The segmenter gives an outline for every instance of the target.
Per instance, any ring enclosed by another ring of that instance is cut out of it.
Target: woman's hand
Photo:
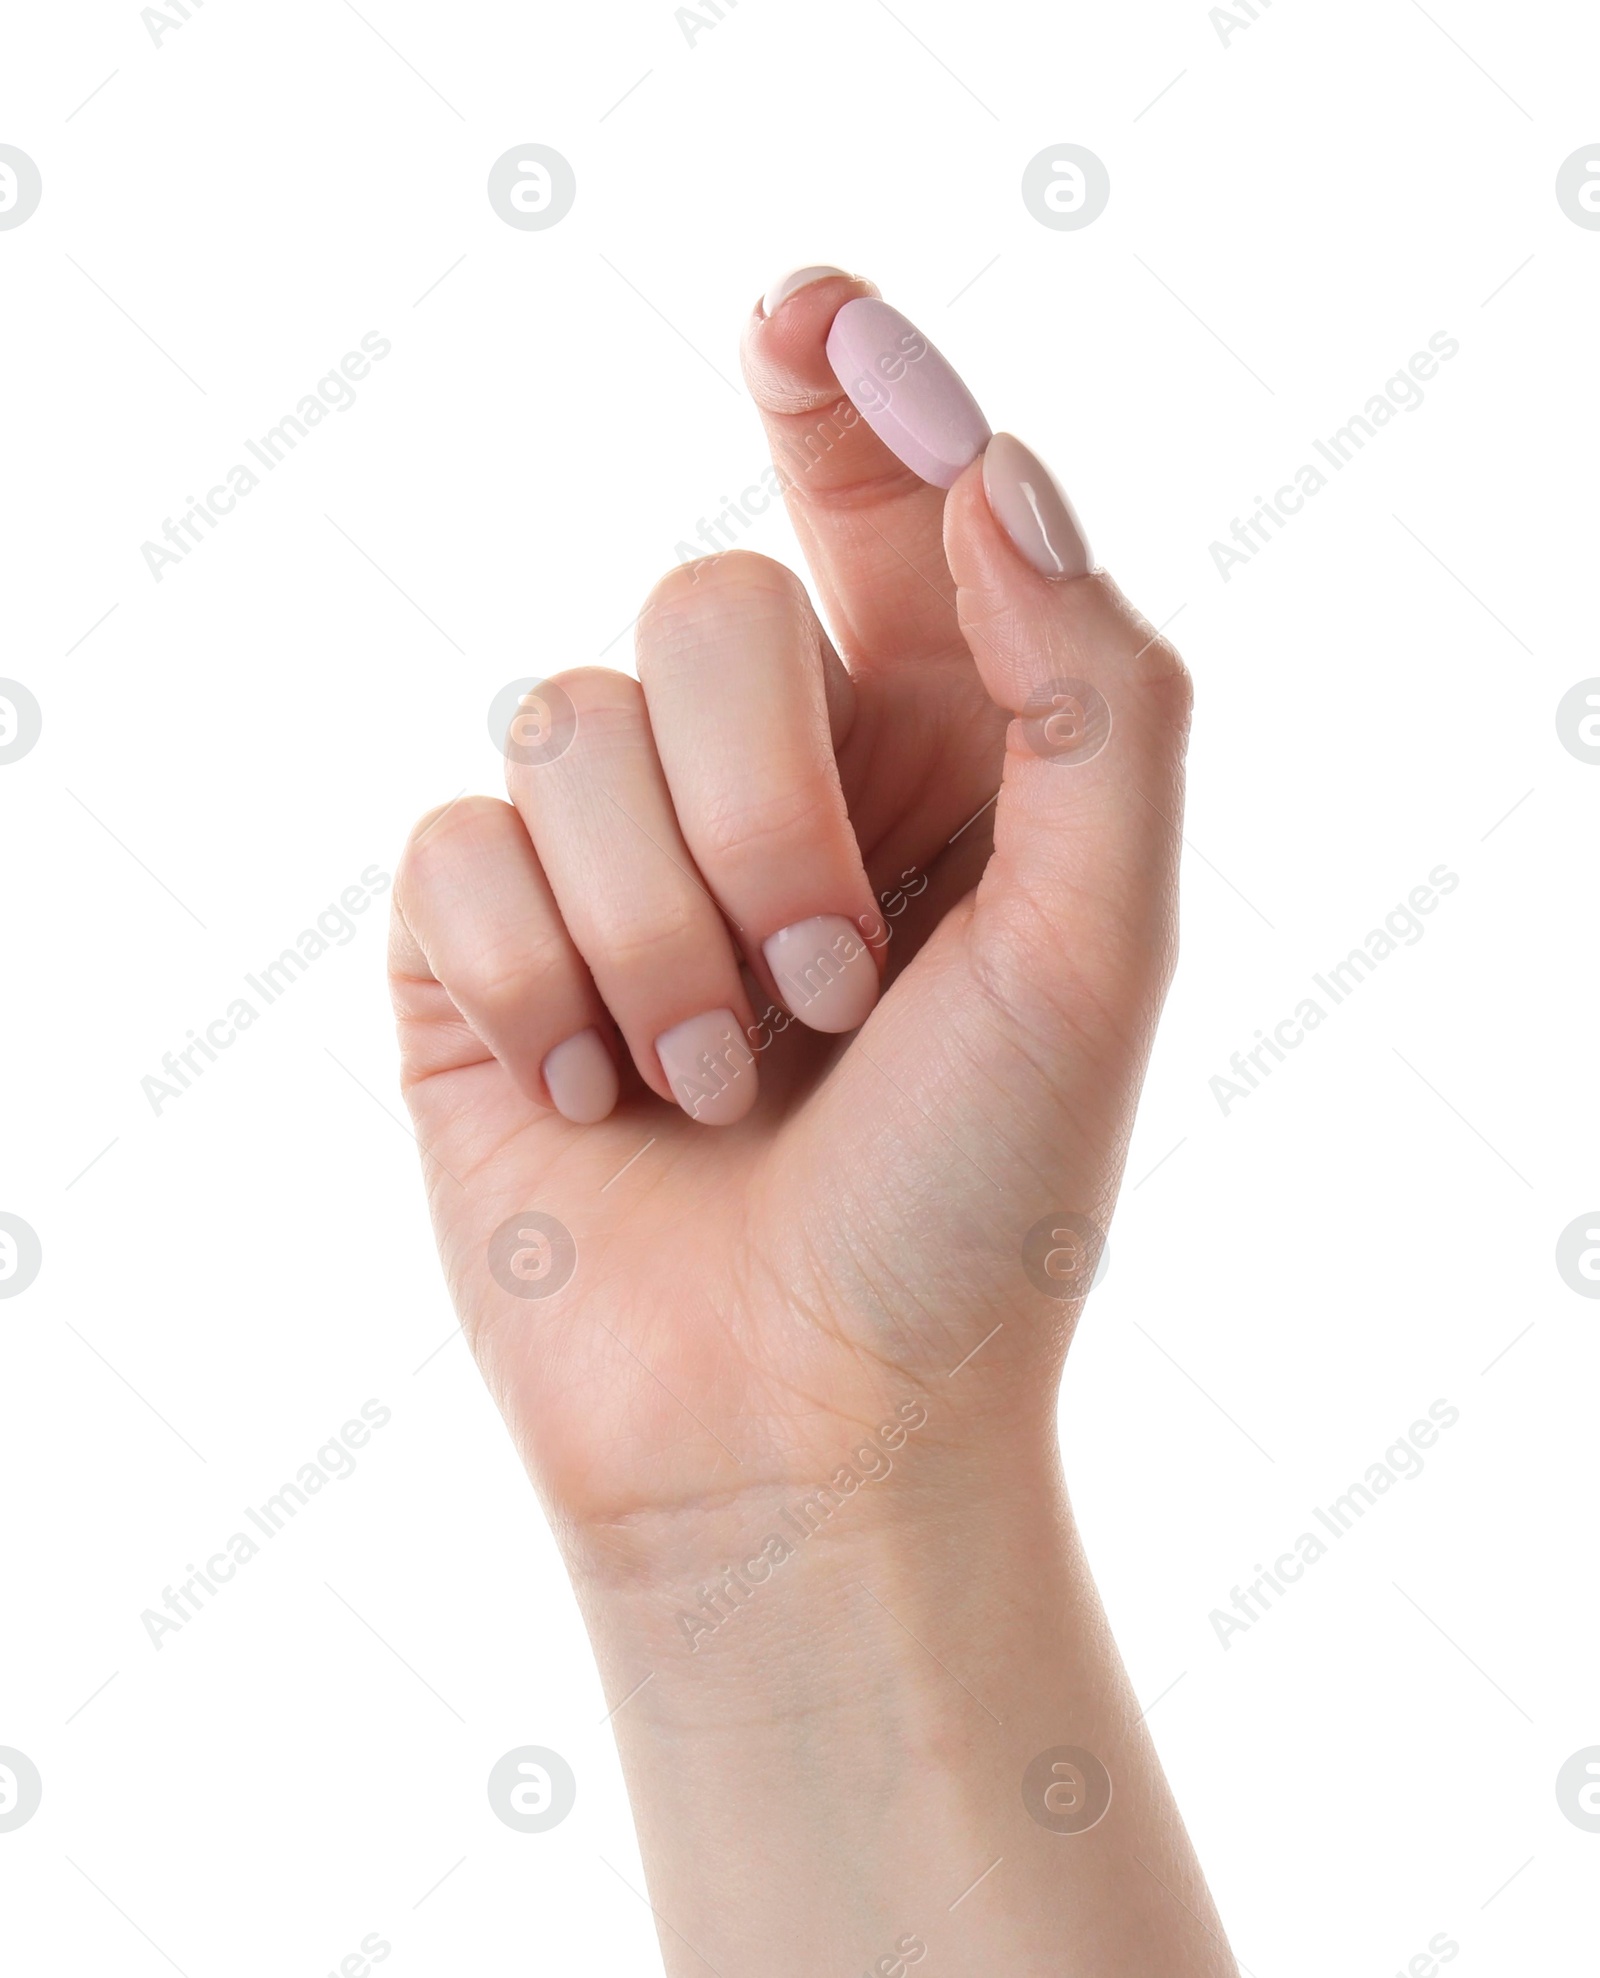
[[[1078,1561],[1053,1458],[1056,1379],[1115,1197],[1141,1074],[1172,962],[1188,679],[1177,656],[1089,563],[1074,517],[1028,451],[987,433],[930,348],[848,276],[815,276],[751,317],[744,366],[837,648],[789,571],[739,551],[674,570],[647,599],[637,626],[638,678],[586,668],[547,681],[507,744],[509,802],[464,798],[421,821],[397,874],[392,964],[405,1071],[441,1252],[463,1327],[563,1539],[615,1699],[646,1683],[617,1719],[672,1970],[868,1971],[906,1935],[964,1971],[1231,1972]],[[1073,1838],[1029,1815],[1027,1765],[1053,1747],[1093,1750],[1114,1787],[1112,1814]],[[776,1895],[753,1860],[785,1829],[789,1860]],[[945,1906],[996,1855],[1016,1863],[956,1909]],[[910,1771],[903,1777],[860,1713],[869,1698]],[[873,425],[949,490],[911,472]]]
[[[823,278],[749,326],[746,365],[844,663],[793,575],[765,558],[736,552],[673,571],[646,601],[638,623],[638,683],[600,668],[555,676],[551,743],[536,713],[507,751],[510,803],[464,798],[420,823],[397,878],[394,963],[405,1072],[446,1268],[461,1318],[538,1483],[565,1518],[586,1527],[831,1474],[843,1444],[908,1395],[948,1395],[949,1372],[989,1335],[964,1386],[959,1441],[1046,1430],[1072,1305],[1029,1269],[1028,1232],[1063,1212],[1103,1228],[1113,1202],[1143,1063],[1175,948],[1174,876],[1188,684],[1180,661],[1100,575],[1055,582],[1030,566],[995,519],[978,459],[947,494],[905,469],[842,397],[823,346],[834,313],[865,284]],[[513,1238],[530,1295],[512,1295],[490,1270],[494,1233],[532,1209],[570,1231],[577,1266],[545,1297],[567,1262]],[[1059,681],[1085,682],[1109,709],[1110,736],[1081,762],[1071,740],[1093,711],[1048,704]],[[562,1054],[583,1061],[573,1111],[605,1103],[611,1059],[623,1069],[623,1097],[601,1122],[573,1125],[558,1112]],[[807,971],[825,1022],[867,1016],[848,1037],[808,1028]],[[763,951],[794,927],[784,990]],[[671,1056],[682,1027],[717,1063]]]

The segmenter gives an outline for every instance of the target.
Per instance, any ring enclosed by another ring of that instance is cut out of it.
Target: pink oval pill
[[[934,485],[949,489],[965,467],[983,451],[992,435],[984,414],[956,371],[930,341],[901,313],[877,298],[859,298],[845,303],[834,319],[826,344],[828,358],[842,388],[880,439],[912,470]]]

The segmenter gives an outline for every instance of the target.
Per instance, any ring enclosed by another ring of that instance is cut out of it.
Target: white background
[[[39,1231],[44,1270],[0,1315],[0,1739],[38,1764],[44,1805],[0,1844],[4,1964],[23,1974],[324,1974],[376,1930],[395,1973],[654,1971],[656,1949],[600,1687],[544,1521],[454,1329],[426,1226],[383,993],[381,907],[158,1117],[140,1084],[371,864],[389,872],[414,814],[499,776],[484,716],[507,680],[630,651],[622,631],[676,547],[765,464],[735,351],[750,301],[787,266],[820,258],[868,272],[1063,477],[1108,568],[1182,647],[1197,676],[1183,959],[1145,1097],[1110,1262],[1074,1350],[1062,1419],[1069,1475],[1118,1635],[1243,1964],[1259,1978],[1386,1978],[1445,1931],[1467,1975],[1591,1970],[1599,1843],[1557,1809],[1556,1769],[1599,1737],[1593,1528],[1599,1310],[1557,1275],[1556,1237],[1595,1204],[1595,821],[1600,775],[1558,744],[1556,702],[1600,667],[1592,621],[1598,235],[1563,216],[1554,173],[1597,129],[1593,10],[1391,0],[1358,10],[1283,0],[1225,41],[1197,0],[1087,9],[747,0],[692,40],[662,0],[565,7],[208,3],[156,44],[131,3],[10,10],[0,73],[0,136],[39,162],[44,202],[1,246],[6,672],[38,695],[44,739],[0,776],[6,843],[6,1123],[0,1205]],[[372,1396],[393,1410],[360,1461],[159,1652],[139,1619]],[[374,329],[394,346],[358,393],[158,585],[139,550]],[[1441,1396],[1461,1420],[1274,1611],[1223,1649],[1208,1618]],[[1442,329],[1460,355],[1268,548],[1224,583],[1208,550]],[[1208,1084],[1441,862],[1460,887],[1261,1089],[1223,1114]],[[580,1780],[576,1812],[547,1836],[513,1834],[488,1809],[489,1765],[526,1742],[564,1752]],[[578,203],[550,232],[509,229],[484,196],[490,163],[535,140],[573,161]],[[1019,198],[1026,161],[1069,140],[1107,161],[1111,205],[1082,233],[1047,231]],[[793,560],[776,512],[745,540]]]

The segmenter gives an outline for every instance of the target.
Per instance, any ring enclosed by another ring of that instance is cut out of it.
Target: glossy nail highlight
[[[578,1124],[594,1124],[608,1117],[616,1103],[619,1087],[615,1063],[598,1032],[591,1027],[554,1047],[545,1057],[541,1071],[553,1106],[565,1119]]]
[[[816,264],[799,268],[781,278],[765,294],[762,305],[764,316],[771,317],[784,301],[804,287],[823,279],[831,277],[850,278],[848,271],[825,264]]]
[[[1081,525],[1067,497],[1044,464],[1014,436],[1002,433],[993,437],[984,453],[983,472],[984,487],[990,509],[1021,555],[1041,574],[1055,580],[1085,575],[1092,566],[1091,555]]]
[[[827,355],[840,385],[878,437],[912,470],[937,487],[948,488],[990,440],[990,429],[979,406],[947,359],[899,312],[876,298],[858,298],[845,303],[836,315],[827,340]]]
[[[755,1062],[739,1022],[731,1010],[725,1008],[699,1014],[671,1028],[656,1039],[657,1054],[676,1101],[690,1117],[710,1126],[730,1125],[745,1117],[754,1103],[758,1086]]]
[[[879,984],[876,963],[868,947],[850,921],[841,915],[822,915],[802,921],[780,931],[765,942],[763,952],[785,1003],[799,1020],[821,1033],[840,1034],[860,1028],[877,1001]]]

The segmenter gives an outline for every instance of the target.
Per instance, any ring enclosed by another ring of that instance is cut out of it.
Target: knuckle
[[[579,667],[551,676],[546,686],[570,700],[574,718],[570,746],[560,751],[558,758],[566,774],[576,765],[632,754],[648,727],[642,689],[633,677],[610,668]],[[505,758],[506,788],[519,800],[527,803],[552,765],[526,762],[513,750]]]
[[[508,814],[508,806],[500,799],[474,793],[459,797],[429,810],[415,824],[408,838],[408,848],[441,831],[480,830],[493,827],[493,821]]]
[[[1129,670],[1133,684],[1142,692],[1158,698],[1176,714],[1186,720],[1193,702],[1193,681],[1188,667],[1172,643],[1141,619],[1138,627],[1146,636],[1129,663]]]
[[[823,787],[813,778],[784,786],[741,795],[727,795],[712,804],[694,826],[694,848],[701,863],[723,869],[749,862],[759,866],[797,847],[811,850],[831,836],[837,823],[835,808]]]
[[[638,716],[642,710],[642,695],[637,681],[631,676],[615,669],[597,666],[583,666],[568,669],[550,676],[546,684],[564,693],[571,701],[581,725],[589,719],[603,719],[609,716]]]
[[[586,946],[608,971],[656,980],[692,944],[704,948],[704,929],[698,925],[698,916],[689,902],[660,902],[629,912],[617,912],[615,902],[608,901],[597,917]]]
[[[460,797],[426,812],[412,828],[402,853],[396,880],[396,894],[426,886],[442,867],[456,867],[463,856],[478,850],[488,850],[502,841],[508,830],[517,826],[516,812],[504,800],[475,794]]]
[[[1186,735],[1192,718],[1194,699],[1193,675],[1179,654],[1162,639],[1148,656],[1157,660],[1146,686],[1164,719],[1180,736]]]
[[[530,998],[555,972],[571,963],[565,941],[553,930],[543,935],[529,930],[475,953],[462,964],[455,985],[464,1000],[483,1012],[514,1014],[527,1008]]]
[[[1154,689],[1171,691],[1174,698],[1192,704],[1193,680],[1189,668],[1175,648],[1163,637],[1154,638],[1145,656],[1147,681]]]
[[[693,605],[711,597],[734,600],[747,595],[776,595],[791,599],[804,596],[804,589],[797,575],[784,564],[757,552],[735,549],[682,564],[662,576],[646,599],[646,609],[679,600]]]
[[[642,606],[637,627],[640,671],[680,649],[685,641],[707,631],[779,616],[809,621],[810,603],[801,580],[784,565],[757,553],[738,549],[677,567],[659,580]]]
[[[606,752],[617,746],[635,743],[647,725],[642,688],[634,678],[617,670],[584,666],[556,676],[556,682],[571,699],[576,715],[576,740],[580,753]]]

